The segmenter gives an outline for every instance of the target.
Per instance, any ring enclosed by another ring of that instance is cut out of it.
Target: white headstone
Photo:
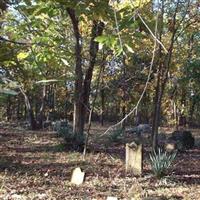
[[[71,182],[72,183],[77,185],[81,185],[82,184],[84,180],[85,172],[82,172],[80,167],[76,168],[75,168],[72,173]]]
[[[135,142],[134,142],[126,144],[126,172],[130,172],[134,174],[135,175],[139,175],[139,177],[142,173],[142,165],[143,161],[142,148],[142,144],[138,144]]]
[[[113,197],[109,196],[111,197],[107,197],[107,200],[118,200],[118,198],[117,197]]]

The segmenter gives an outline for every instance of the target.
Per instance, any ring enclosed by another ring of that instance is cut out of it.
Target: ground
[[[170,175],[158,181],[152,174],[148,160],[148,149],[145,149],[144,158],[144,175],[137,178],[125,173],[124,157],[125,157],[124,145],[119,143],[108,143],[105,145],[101,142],[93,140],[89,148],[89,152],[83,161],[82,154],[77,152],[67,151],[62,139],[58,137],[56,133],[52,131],[29,131],[14,125],[0,125],[0,199],[10,200],[49,199],[47,200],[72,199],[105,199],[109,196],[114,196],[120,199],[129,199],[132,192],[136,196],[142,195],[142,199],[163,199],[171,199],[200,200],[200,147],[197,145],[194,149],[178,154]],[[71,173],[73,169],[78,166],[82,168],[86,173],[85,183],[80,186],[75,186],[70,183]],[[93,135],[103,132],[106,129],[95,125],[93,128]],[[198,137],[198,130],[194,133]]]

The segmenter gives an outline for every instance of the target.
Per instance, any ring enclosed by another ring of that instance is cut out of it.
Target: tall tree
[[[89,65],[84,75],[83,73],[82,56],[81,52],[82,50],[82,40],[80,32],[79,24],[79,20],[75,10],[71,8],[68,8],[67,11],[69,15],[72,22],[74,32],[75,42],[76,40],[75,49],[76,64],[75,69],[75,79],[74,100],[74,116],[73,129],[75,134],[82,135],[84,130],[84,126],[86,117],[86,113],[89,108],[89,99],[91,87],[91,82],[94,68],[97,56],[98,51],[99,49],[98,42],[95,41],[95,38],[101,35],[103,31],[104,27],[104,23],[100,21],[93,20],[92,24],[91,33],[91,37],[89,49]]]

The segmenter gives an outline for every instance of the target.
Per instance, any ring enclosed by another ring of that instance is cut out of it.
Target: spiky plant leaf
[[[171,154],[170,154],[165,151],[164,152],[160,149],[158,149],[158,152],[153,151],[153,153],[149,155],[150,159],[151,166],[152,170],[157,178],[162,178],[165,174],[166,176],[167,171],[170,167],[172,164],[172,163],[176,156],[176,152],[175,152]]]

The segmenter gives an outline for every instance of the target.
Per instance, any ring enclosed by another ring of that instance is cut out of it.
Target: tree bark
[[[19,88],[21,92],[24,97],[26,108],[26,109],[28,113],[29,121],[31,128],[31,130],[36,130],[37,128],[37,124],[34,114],[33,109],[30,102],[28,97],[23,89],[21,87]]]
[[[170,67],[171,60],[172,56],[175,39],[175,35],[177,30],[176,25],[176,17],[179,5],[179,1],[177,1],[175,11],[173,16],[171,29],[172,33],[172,35],[170,41],[170,45],[168,51],[168,52],[164,58],[163,57],[163,61],[161,60],[162,58],[162,50],[160,45],[159,48],[159,54],[158,54],[160,59],[159,64],[159,68],[157,74],[158,74],[156,87],[156,91],[154,103],[154,112],[152,130],[152,150],[157,150],[157,143],[158,129],[160,121],[160,117],[162,100],[165,88],[168,78],[168,74]],[[163,23],[164,5],[164,1],[162,1],[161,16],[162,14],[161,23]],[[161,31],[159,37],[160,42],[162,39],[162,31]]]
[[[105,93],[104,88],[102,88],[101,89],[101,93],[100,91],[101,95],[101,114],[100,118],[101,126],[105,125],[104,124],[104,119],[105,105]],[[103,80],[102,82],[102,87],[103,87]]]
[[[161,90],[160,92],[161,73],[163,66],[163,64],[161,60],[162,52],[162,48],[160,44],[159,46],[158,54],[159,62],[158,60],[159,66],[159,67],[157,71],[156,87],[155,91],[154,102],[154,109],[152,125],[152,149],[155,150],[156,150],[157,146],[157,141],[158,129],[159,123],[161,102],[160,101],[161,93],[160,95]],[[159,41],[162,41],[162,28],[163,24],[164,6],[164,1],[162,0],[161,11],[160,17],[161,29],[159,33]]]
[[[45,105],[46,91],[46,85],[43,85],[43,87],[42,91],[43,89],[42,93],[41,106],[39,111],[38,120],[37,118],[38,123],[38,127],[39,129],[43,128],[44,114]]]
[[[7,99],[6,113],[7,117],[7,121],[10,121],[11,119],[11,114],[12,116],[11,111],[11,98],[9,95]]]
[[[83,121],[84,116],[82,116],[83,110],[82,99],[83,85],[83,81],[82,62],[82,57],[81,53],[82,49],[82,41],[79,28],[79,21],[77,17],[76,18],[75,10],[70,8],[68,8],[67,11],[70,17],[72,24],[74,33],[75,41],[76,41],[75,46],[75,56],[76,60],[75,71],[75,80],[74,99],[74,106],[73,125],[73,130],[74,134],[83,134],[84,126],[84,119]]]
[[[97,42],[95,42],[95,38],[98,36],[102,35],[104,27],[104,23],[102,22],[93,21],[93,25],[92,29],[90,45],[90,63],[87,71],[85,77],[83,87],[83,104],[84,114],[86,113],[86,109],[89,108],[89,99],[91,88],[91,84],[93,72],[96,61],[97,54],[98,52],[98,48],[99,46]]]
[[[86,72],[85,77],[84,79],[83,77],[82,62],[82,57],[81,53],[82,49],[82,41],[80,32],[79,27],[79,21],[77,17],[74,9],[68,8],[67,11],[70,17],[73,26],[74,36],[76,41],[75,48],[76,65],[75,68],[75,80],[74,101],[74,109],[73,126],[73,130],[75,137],[75,138],[80,136],[83,135],[85,122],[86,118],[86,113],[89,107],[89,99],[91,87],[91,83],[94,67],[95,64],[98,51],[98,44],[94,39],[102,34],[104,26],[104,23],[102,22],[93,21],[92,32],[91,30],[90,51],[89,49],[90,61],[89,66]]]

